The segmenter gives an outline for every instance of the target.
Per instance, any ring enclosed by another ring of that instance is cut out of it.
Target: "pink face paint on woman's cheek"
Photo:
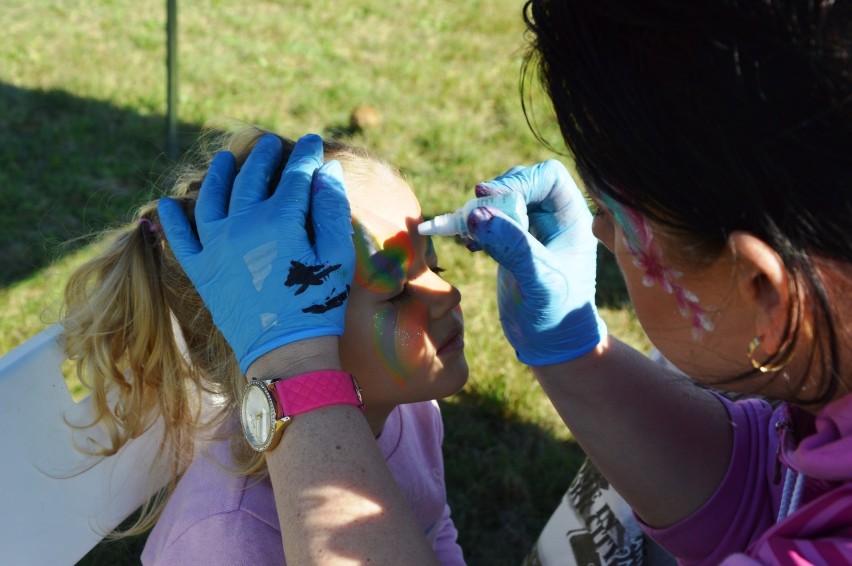
[[[373,337],[373,345],[379,361],[386,370],[394,383],[401,389],[405,389],[409,377],[416,371],[425,351],[425,330],[428,319],[428,312],[425,307],[419,303],[411,303],[400,309],[390,306],[381,309],[374,314]]]
[[[679,313],[691,323],[693,339],[699,340],[705,332],[714,331],[714,326],[704,309],[700,306],[698,297],[681,285],[677,280],[682,277],[682,273],[663,264],[662,254],[656,242],[651,225],[644,216],[603,194],[599,197],[611,213],[625,238],[626,247],[632,256],[634,265],[644,272],[642,283],[649,288],[657,284],[667,293],[674,295]]]

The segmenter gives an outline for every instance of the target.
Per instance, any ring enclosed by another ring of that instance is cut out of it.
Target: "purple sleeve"
[[[457,541],[458,534],[451,517],[449,505],[446,505],[444,513],[441,519],[436,539],[433,545],[436,554],[442,566],[465,566],[465,563],[462,550]]]
[[[726,557],[742,551],[775,522],[774,512],[776,508],[780,486],[774,482],[775,456],[778,444],[773,425],[778,416],[768,403],[758,400],[730,401],[721,396],[717,396],[726,407],[731,419],[734,443],[731,461],[725,477],[714,495],[697,512],[669,528],[655,529],[639,521],[645,531],[685,564],[718,564]]]
[[[280,533],[265,522],[246,512],[237,510],[230,512],[213,515],[196,522],[177,537],[161,548],[153,549],[146,546],[142,556],[142,563],[146,566],[171,566],[177,564],[227,564],[236,566],[285,565]]]
[[[433,548],[442,566],[465,566],[462,548],[458,543],[458,533],[451,516],[451,510],[444,497],[445,505],[437,529],[437,536],[433,544]],[[432,405],[437,408],[437,417],[433,422],[438,445],[437,457],[440,461],[440,466],[443,471],[443,457],[442,450],[444,435],[444,429],[438,403],[433,400]]]

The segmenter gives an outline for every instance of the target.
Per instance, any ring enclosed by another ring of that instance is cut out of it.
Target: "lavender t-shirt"
[[[268,478],[239,477],[225,471],[215,462],[230,463],[228,442],[222,441],[214,444],[196,458],[182,478],[148,539],[141,558],[144,565],[205,564],[285,565],[284,552],[271,484]],[[464,560],[447,504],[442,453],[443,428],[438,404],[434,401],[399,406],[391,413],[377,442],[390,470],[408,501],[441,563],[447,565],[464,565]]]

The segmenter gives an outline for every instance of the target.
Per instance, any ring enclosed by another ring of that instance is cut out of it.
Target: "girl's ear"
[[[736,277],[741,295],[750,302],[755,313],[755,336],[761,339],[761,349],[769,355],[778,351],[787,325],[790,302],[790,295],[787,272],[780,256],[776,251],[762,240],[748,232],[736,231],[729,236],[728,242],[736,264]]]

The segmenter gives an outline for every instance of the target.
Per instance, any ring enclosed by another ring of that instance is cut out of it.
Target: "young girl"
[[[98,400],[98,422],[112,432],[112,442],[102,453],[113,453],[157,419],[164,419],[165,429],[160,456],[172,463],[173,477],[162,498],[149,507],[130,532],[141,532],[154,525],[141,558],[144,564],[226,563],[283,564],[284,553],[271,485],[265,473],[263,454],[250,449],[235,418],[247,379],[164,238],[155,203],[141,207],[136,224],[113,235],[110,246],[72,275],[66,290],[65,336],[69,356],[77,361],[80,377]],[[457,393],[466,382],[468,370],[465,358],[459,291],[441,278],[434,247],[415,230],[421,215],[418,201],[397,170],[363,150],[327,140],[325,157],[342,163],[351,208],[356,248],[356,266],[340,349],[342,368],[353,375],[362,389],[364,414],[396,482],[410,503],[428,540],[443,564],[464,564],[446,499],[441,448],[443,430],[436,399]],[[191,217],[213,149],[229,150],[241,165],[264,132],[251,128],[226,136],[207,138],[208,143],[180,174],[171,194]],[[282,139],[287,154],[293,142]]]

